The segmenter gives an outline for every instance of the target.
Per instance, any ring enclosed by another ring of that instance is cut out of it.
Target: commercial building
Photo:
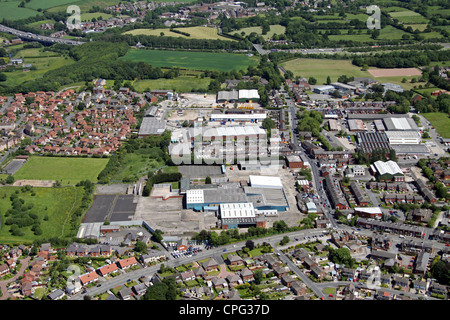
[[[318,86],[313,89],[313,92],[319,94],[328,94],[337,89],[331,85],[326,85],[322,86]]]
[[[265,111],[260,112],[254,111],[244,112],[240,113],[236,112],[231,112],[227,111],[223,112],[216,110],[210,114],[210,121],[215,122],[251,122],[255,123],[262,122],[267,116]]]
[[[221,204],[219,207],[219,212],[221,223],[223,229],[229,229],[241,227],[248,227],[252,226],[261,227],[266,227],[266,221],[264,216],[257,216],[256,213],[257,211],[254,207],[252,203],[229,203],[227,204]]]
[[[419,132],[417,131],[386,131],[386,135],[388,138],[389,142],[391,145],[404,144],[408,144],[417,145],[421,143],[421,137]]]
[[[355,207],[354,210],[354,214],[360,217],[365,218],[377,219],[381,219],[382,215],[382,211],[380,207]]]
[[[221,204],[238,203],[252,203],[254,208],[258,210],[273,214],[273,211],[286,211],[289,206],[284,190],[281,188],[260,187],[248,186],[241,187],[234,184],[222,184],[218,186],[211,186],[200,189],[192,189],[186,190],[184,207],[188,209],[192,209],[196,211],[208,210],[209,211],[218,211]]]
[[[284,189],[280,178],[275,176],[263,176],[251,175],[250,174],[249,179],[250,186],[260,188],[280,189]]]
[[[349,119],[348,122],[349,130],[352,131],[365,131],[366,129],[364,124],[362,120],[358,119]]]
[[[383,121],[387,131],[418,131],[418,128],[413,118],[407,117],[387,117],[383,119]]]
[[[260,96],[257,89],[253,89],[247,90],[248,89],[244,89],[237,91],[238,90],[226,91],[219,91],[217,95],[217,102],[220,103],[224,103],[245,102],[258,102],[260,98]]]
[[[237,102],[239,98],[239,94],[237,90],[234,90],[230,91],[219,91],[217,95],[217,102],[220,103],[232,103]]]
[[[297,155],[288,155],[290,156],[286,156],[286,160],[287,166],[291,169],[300,168],[304,168],[305,166],[305,164],[301,158]]]
[[[166,128],[166,124],[164,120],[148,116],[150,117],[143,117],[141,125],[139,130],[138,137],[144,137],[152,135],[160,135],[164,132]]]
[[[376,161],[371,167],[372,172],[376,175],[379,180],[386,181],[404,181],[404,174],[401,169],[396,162],[395,162],[391,160],[385,162],[381,161]]]
[[[369,155],[375,150],[385,150],[387,155],[391,147],[389,141],[385,132],[357,132],[357,136],[358,148],[360,149],[365,153]]]

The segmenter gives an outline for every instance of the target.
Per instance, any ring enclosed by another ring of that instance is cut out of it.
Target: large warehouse
[[[412,144],[416,145],[421,143],[421,136],[419,132],[415,131],[385,131],[386,135],[388,138],[389,142],[391,145],[398,144]]]
[[[230,91],[219,91],[217,95],[217,102],[219,103],[223,103],[246,102],[258,102],[260,98],[260,96],[257,89],[243,89],[238,91],[234,90]]]
[[[388,131],[418,131],[418,128],[415,122],[412,118],[406,117],[388,117],[383,119],[385,126]]]
[[[253,187],[263,188],[278,189],[283,189],[283,186],[280,178],[275,176],[262,176],[250,175],[249,178],[250,185]]]
[[[230,203],[226,204],[221,204],[219,207],[219,214],[221,219],[222,229],[229,229],[241,227],[248,227],[252,226],[261,227],[265,227],[266,225],[264,216],[256,216],[256,210],[252,203]]]
[[[379,177],[380,180],[385,181],[404,181],[405,177],[404,178],[404,174],[401,169],[397,163],[391,160],[385,162],[381,161],[376,161],[372,166],[371,164],[371,169],[376,176]]]

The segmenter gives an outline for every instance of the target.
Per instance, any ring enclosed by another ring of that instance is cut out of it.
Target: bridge
[[[0,31],[3,32],[15,35],[23,40],[32,41],[37,41],[46,44],[54,44],[56,43],[72,45],[80,45],[84,43],[86,43],[85,42],[68,39],[52,38],[54,37],[42,36],[40,35],[22,31],[2,25],[0,23]]]

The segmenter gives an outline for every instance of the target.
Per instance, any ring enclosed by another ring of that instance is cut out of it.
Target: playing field
[[[37,180],[56,180],[61,181],[62,185],[72,185],[84,180],[97,181],[97,177],[106,165],[109,159],[104,158],[86,158],[52,157],[47,157],[33,156],[13,175],[16,180],[24,179]]]
[[[450,138],[450,119],[448,115],[448,114],[438,112],[435,112],[431,113],[422,113],[421,115],[425,117],[436,129],[437,132],[444,138]]]
[[[313,77],[317,79],[317,84],[322,84],[326,82],[328,76],[330,76],[331,81],[336,82],[339,76],[344,75],[358,77],[370,77],[370,75],[367,71],[363,71],[358,67],[352,64],[350,60],[313,59],[301,58],[281,63],[282,67],[293,72],[295,76],[301,76],[306,78]]]
[[[251,65],[256,65],[258,61],[258,57],[249,57],[243,54],[219,53],[184,51],[149,50],[148,50],[131,49],[126,55],[120,58],[127,61],[142,61],[157,67],[176,67],[194,70],[214,70],[221,71],[242,70],[246,70]]]

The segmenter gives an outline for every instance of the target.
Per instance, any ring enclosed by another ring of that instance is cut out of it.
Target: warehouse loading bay
[[[152,228],[161,230],[166,235],[189,236],[201,231],[214,229],[216,232],[220,232],[219,223],[219,218],[215,212],[198,212],[191,209],[185,209],[183,205],[184,197],[171,198],[164,200],[160,198],[143,197],[139,197],[135,214],[135,219],[146,221]],[[295,177],[291,169],[276,169],[271,171],[251,170],[239,170],[237,165],[228,166],[225,175],[229,182],[249,182],[249,175],[272,175],[280,178],[284,189],[285,196],[289,206],[285,211],[280,211],[276,216],[266,217],[266,227],[271,227],[274,221],[283,220],[290,226],[298,225],[299,221],[307,216],[298,209],[296,198],[296,194]],[[197,166],[196,170],[200,171],[204,168],[205,175],[211,171],[211,166]],[[246,228],[240,228],[241,232],[246,232]]]

